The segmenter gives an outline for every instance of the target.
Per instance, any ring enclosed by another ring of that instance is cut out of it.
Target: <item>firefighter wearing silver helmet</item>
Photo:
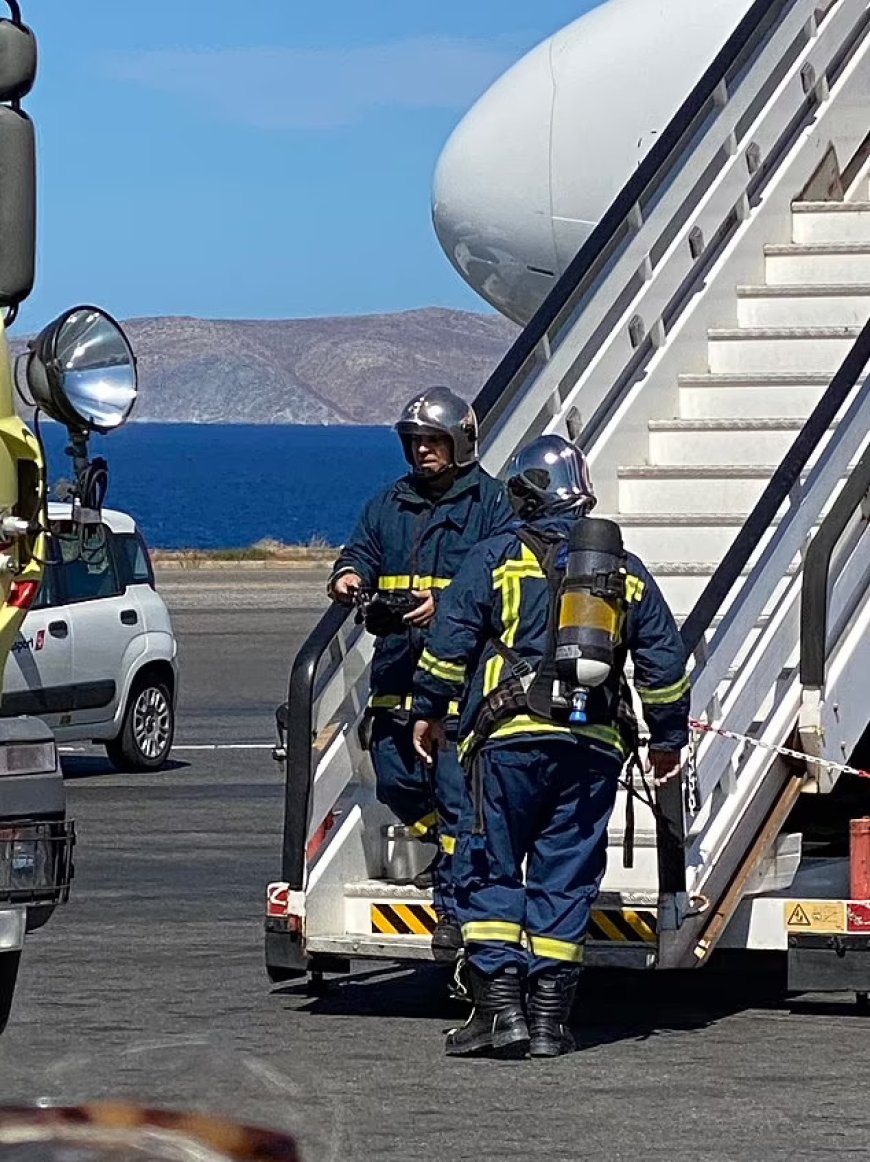
[[[539,438],[520,450],[513,458],[506,473],[510,502],[520,519],[572,511],[586,516],[597,504],[586,457],[582,451],[561,437],[553,434]]]
[[[328,589],[334,600],[347,602],[363,592],[368,596],[366,624],[376,638],[371,670],[369,712],[371,730],[370,751],[376,774],[378,796],[417,837],[438,843],[439,855],[414,884],[431,888],[439,921],[432,943],[437,957],[452,960],[462,940],[455,919],[452,891],[452,859],[457,821],[465,793],[465,779],[452,744],[438,756],[437,766],[428,772],[414,752],[410,722],[412,680],[439,600],[449,587],[471,546],[508,527],[514,518],[502,484],[488,475],[478,464],[477,423],[473,408],[452,391],[439,385],[416,394],[403,408],[395,428],[412,471],[370,499],[334,567]]]
[[[623,762],[636,741],[624,670],[629,653],[650,736],[650,761],[657,780],[675,777],[688,736],[689,683],[685,673],[685,655],[676,624],[651,575],[637,557],[624,551],[617,524],[587,516],[596,502],[583,452],[561,437],[545,435],[517,453],[506,473],[509,498],[520,520],[511,530],[472,549],[439,608],[415,677],[412,709],[415,747],[425,762],[433,760],[443,737],[443,720],[451,699],[463,698],[457,748],[473,788],[460,817],[454,865],[455,906],[465,942],[474,1009],[466,1025],[447,1034],[449,1055],[557,1056],[572,1049],[569,1016],[581,969],[590,910],[606,867],[607,827]]]
[[[395,427],[400,437],[406,459],[416,472],[421,471],[415,459],[414,443],[419,437],[432,436],[449,438],[451,448],[450,463],[439,470],[444,472],[450,467],[457,469],[467,468],[478,461],[478,430],[476,417],[472,407],[447,387],[439,386],[428,389],[412,398],[405,406]]]

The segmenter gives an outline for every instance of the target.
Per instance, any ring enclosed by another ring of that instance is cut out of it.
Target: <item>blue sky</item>
[[[165,314],[260,318],[392,311],[433,304],[482,310],[483,304],[457,277],[437,245],[429,218],[430,179],[439,150],[462,113],[499,73],[529,48],[591,7],[594,0],[369,0],[255,0],[254,4],[222,0],[23,0],[24,16],[40,40],[40,71],[37,86],[24,105],[37,122],[40,177],[38,283],[18,326],[31,329],[78,300],[97,302],[120,317]]]

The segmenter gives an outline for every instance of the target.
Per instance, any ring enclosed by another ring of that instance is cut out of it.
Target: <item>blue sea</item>
[[[267,537],[294,544],[321,538],[331,545],[343,543],[369,494],[407,470],[398,440],[391,427],[259,426],[133,423],[107,437],[91,438],[92,455],[104,455],[110,464],[107,505],[133,514],[152,548],[245,548]],[[50,484],[71,475],[71,461],[64,453],[66,434],[59,425],[47,423],[41,427],[48,457]]]

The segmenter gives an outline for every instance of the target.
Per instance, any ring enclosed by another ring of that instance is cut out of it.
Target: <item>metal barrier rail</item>
[[[801,601],[800,651],[800,675],[802,686],[820,689],[825,685],[829,602],[829,573],[833,553],[854,514],[868,503],[870,492],[870,450],[863,455],[812,541],[806,554]],[[870,509],[864,508],[865,525],[870,519]]]
[[[307,832],[313,779],[312,758],[312,745],[315,736],[314,721],[315,680],[322,659],[350,614],[350,608],[334,604],[324,614],[297,654],[291,669],[288,698],[289,709],[282,851],[282,877],[293,890],[302,890],[304,884]]]

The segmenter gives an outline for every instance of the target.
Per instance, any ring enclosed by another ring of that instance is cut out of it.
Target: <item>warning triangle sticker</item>
[[[798,926],[811,927],[811,921],[809,917],[801,904],[797,904],[789,915],[787,922],[788,926]]]

